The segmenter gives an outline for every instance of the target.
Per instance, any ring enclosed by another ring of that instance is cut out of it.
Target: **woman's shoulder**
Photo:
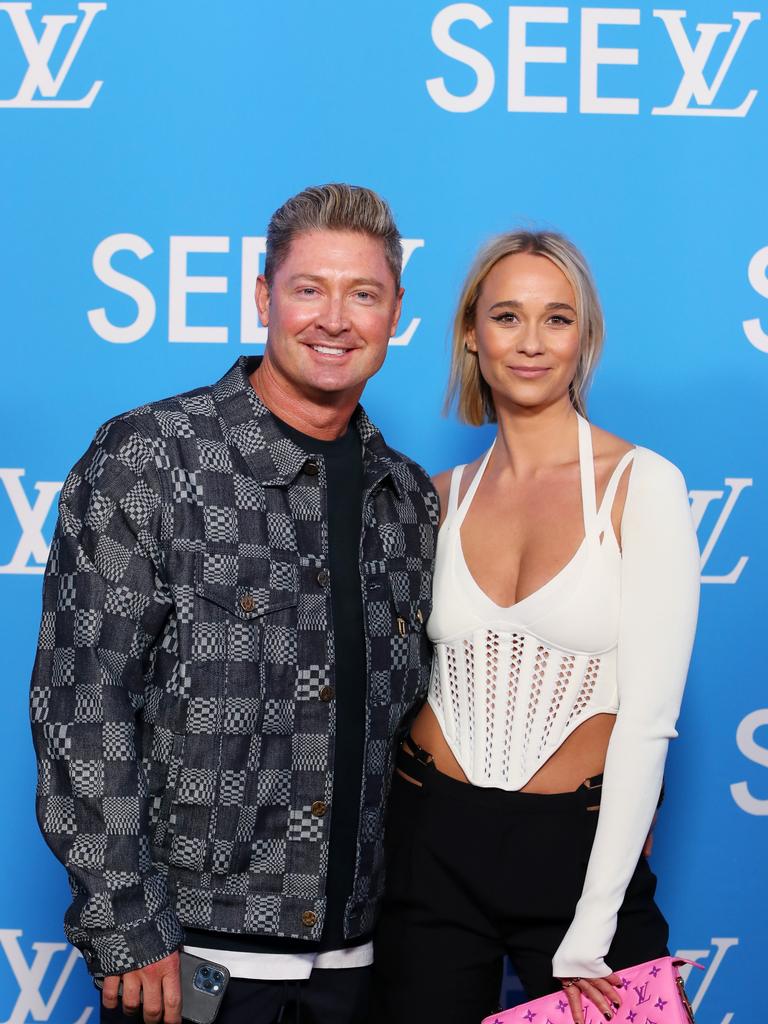
[[[662,481],[665,479],[670,481],[683,480],[683,475],[680,469],[670,460],[658,452],[620,437],[592,424],[593,444],[596,463],[603,462],[607,465],[617,465],[628,452],[632,452],[635,469],[632,474]]]
[[[448,510],[452,483],[456,475],[460,475],[458,500],[459,503],[466,492],[468,486],[482,462],[483,453],[470,463],[461,464],[439,472],[432,477],[432,483],[439,496],[441,509],[440,524],[445,518]]]
[[[626,453],[638,447],[632,443],[590,422],[594,458],[598,463],[603,462],[607,464],[617,464]]]
[[[453,475],[453,468],[439,472],[432,476],[432,483],[438,495],[440,504],[440,523],[441,525],[446,515],[448,506],[451,480]]]

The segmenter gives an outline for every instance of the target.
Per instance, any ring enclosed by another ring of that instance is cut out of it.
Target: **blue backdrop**
[[[518,225],[555,226],[587,252],[605,304],[609,340],[589,404],[594,422],[672,458],[687,476],[702,549],[703,600],[698,637],[653,858],[675,949],[698,957],[705,967],[690,983],[702,1024],[758,1020],[751,993],[764,977],[767,925],[768,717],[758,616],[766,568],[764,403],[768,364],[768,219],[764,201],[768,143],[767,21],[756,4],[737,14],[724,0],[695,0],[685,9],[453,3],[438,0],[316,3],[309,0],[109,0],[0,2],[0,327],[3,355],[0,467],[0,594],[7,703],[0,721],[0,770],[6,801],[0,904],[0,1022],[86,1023],[96,1002],[82,962],[62,941],[61,918],[68,899],[64,875],[37,833],[33,809],[34,769],[25,697],[38,627],[41,581],[60,483],[100,422],[126,408],[216,379],[243,352],[259,351],[263,340],[250,299],[269,213],[287,197],[309,183],[343,180],[371,185],[390,199],[406,242],[405,315],[384,369],[369,385],[365,403],[391,443],[411,453],[432,472],[473,457],[488,443],[488,434],[440,417],[451,310],[470,257],[488,235]]]

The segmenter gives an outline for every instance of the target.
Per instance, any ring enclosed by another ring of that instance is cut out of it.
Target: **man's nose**
[[[347,330],[349,326],[349,320],[343,295],[330,295],[320,310],[317,319],[317,325],[330,335],[337,335]]]

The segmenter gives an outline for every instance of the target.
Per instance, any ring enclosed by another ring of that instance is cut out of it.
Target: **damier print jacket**
[[[46,841],[67,870],[74,899],[65,916],[65,931],[95,974],[117,974],[154,962],[180,946],[183,925],[230,932],[318,939],[323,928],[329,831],[333,816],[334,654],[329,585],[325,466],[285,437],[248,382],[252,361],[242,357],[217,384],[137,409],[106,423],[65,482],[45,580],[42,622],[31,690],[31,713],[39,770],[37,816]],[[351,939],[370,930],[381,891],[383,818],[396,738],[403,719],[427,691],[431,650],[423,628],[429,613],[439,502],[424,470],[390,448],[360,408],[353,419],[363,445],[365,489],[360,557],[368,668],[366,730],[354,888],[345,911],[345,935]]]

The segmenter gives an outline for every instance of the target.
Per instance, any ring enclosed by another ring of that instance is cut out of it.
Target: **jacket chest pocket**
[[[193,624],[192,649],[194,663],[206,662],[211,669],[217,661],[226,671],[226,696],[246,696],[246,691],[253,694],[254,668],[259,668],[259,690],[263,685],[264,645],[276,631],[281,635],[295,633],[299,575],[297,561],[273,559],[261,556],[257,547],[253,554],[230,550],[209,548],[198,555],[195,576],[196,620]]]
[[[195,589],[197,595],[213,603],[229,615],[243,622],[253,622],[263,615],[296,605],[298,588],[298,560],[274,560],[254,554],[244,554],[237,550],[206,550],[197,555]]]

